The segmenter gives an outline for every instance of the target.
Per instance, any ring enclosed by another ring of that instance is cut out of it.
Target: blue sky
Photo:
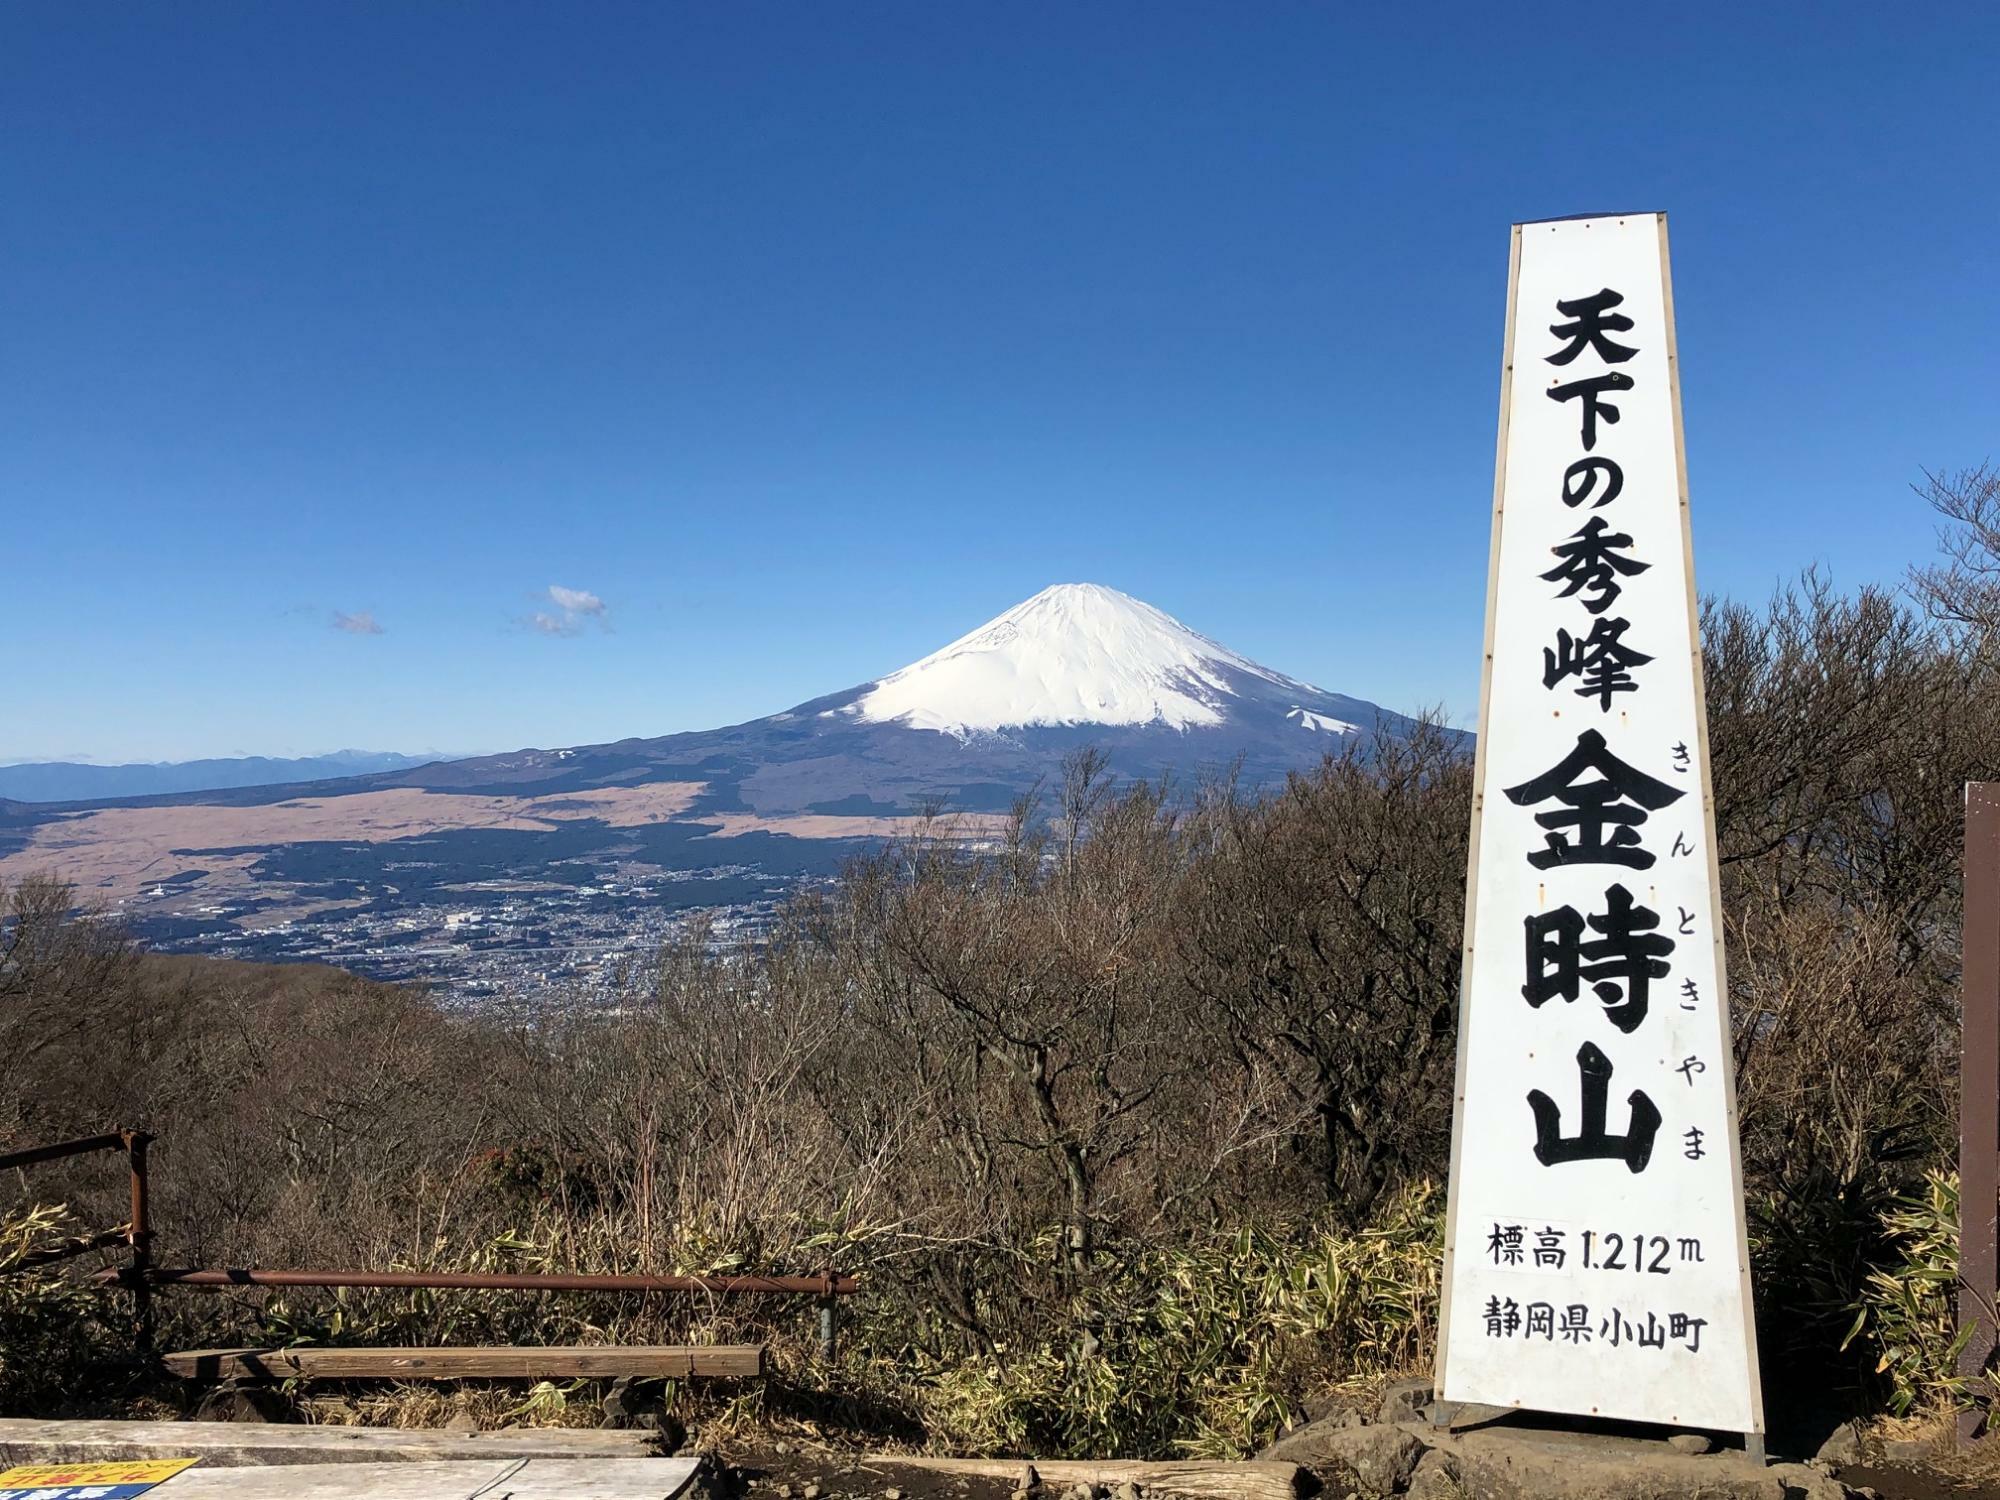
[[[1906,488],[1921,469],[1999,458],[2000,199],[1991,93],[2000,6],[1964,5],[1397,6],[1178,3],[216,4],[9,6],[0,30],[0,587],[10,642],[0,758],[499,748],[589,742],[732,722],[882,674],[1057,580],[1111,583],[1278,669],[1398,708],[1433,701],[1474,717],[1509,223],[1585,211],[1665,208],[1671,216],[1698,570],[1703,588],[1756,597],[1815,560],[1843,584],[1892,578],[1931,549],[1931,519]]]

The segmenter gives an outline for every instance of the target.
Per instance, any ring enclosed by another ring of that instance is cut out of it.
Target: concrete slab
[[[467,1500],[471,1497],[507,1496],[507,1500],[676,1500],[691,1488],[702,1466],[694,1458],[510,1459],[486,1458],[443,1461],[351,1462],[242,1467],[195,1467],[165,1482],[154,1491],[162,1500]]]
[[[281,1465],[484,1460],[650,1458],[658,1454],[658,1436],[646,1431],[546,1429],[468,1434],[435,1431],[320,1425],[266,1425],[233,1422],[63,1421],[0,1418],[0,1466],[44,1463],[200,1457],[205,1468]]]

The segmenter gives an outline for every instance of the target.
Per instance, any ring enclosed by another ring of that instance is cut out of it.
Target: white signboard
[[[1477,770],[1439,1371],[1440,1399],[1725,1430],[1762,1431],[1746,1249],[1664,215],[1634,214],[1525,224],[1514,228]]]

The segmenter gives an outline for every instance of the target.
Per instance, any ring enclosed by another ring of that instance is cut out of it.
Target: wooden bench
[[[174,1352],[163,1355],[161,1363],[174,1374],[191,1379],[250,1381],[300,1378],[329,1380],[408,1379],[412,1380],[604,1378],[753,1378],[764,1374],[764,1345],[714,1346],[297,1347],[270,1349],[242,1348]]]

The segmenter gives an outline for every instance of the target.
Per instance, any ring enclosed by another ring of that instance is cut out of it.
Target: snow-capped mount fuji
[[[513,794],[698,780],[704,790],[685,816],[875,818],[939,804],[962,811],[1003,811],[1024,791],[1059,774],[1064,756],[1087,745],[1103,750],[1113,771],[1126,777],[1189,779],[1235,767],[1245,785],[1268,785],[1332,752],[1408,733],[1408,718],[1276,672],[1186,626],[1157,608],[1101,584],[1077,583],[1051,586],[932,654],[879,678],[761,719],[715,730],[554,751],[532,750],[429,767],[396,776],[393,784]]]
[[[424,768],[398,777],[395,784],[511,793],[699,780],[704,789],[686,815],[797,819],[844,819],[876,818],[939,805],[967,812],[1004,811],[1028,788],[1055,780],[1067,755],[1087,745],[1103,751],[1113,772],[1128,778],[1171,776],[1183,782],[1234,767],[1244,785],[1269,785],[1331,753],[1408,733],[1408,718],[1274,671],[1186,626],[1157,608],[1100,584],[1052,586],[928,656],[872,681],[730,728],[556,751],[530,751]]]
[[[1087,725],[1149,725],[1178,730],[1221,727],[1245,704],[1286,701],[1284,711],[1304,727],[1350,733],[1359,727],[1304,706],[1331,696],[1259,665],[1190,629],[1161,610],[1101,584],[1053,585],[958,640],[863,689],[851,704],[821,712],[938,731],[961,739],[1018,728]]]
[[[1307,736],[1306,759],[1323,753],[1323,736],[1359,734],[1374,727],[1381,713],[1373,706],[1279,674],[1191,629],[1150,604],[1097,583],[1054,584],[947,646],[876,681],[793,710],[788,716],[934,732],[974,749],[999,739],[1023,745],[1056,730],[1063,741],[1088,732],[1142,731],[1194,738],[1212,751],[1211,732],[1233,737],[1277,732],[1290,743]]]

